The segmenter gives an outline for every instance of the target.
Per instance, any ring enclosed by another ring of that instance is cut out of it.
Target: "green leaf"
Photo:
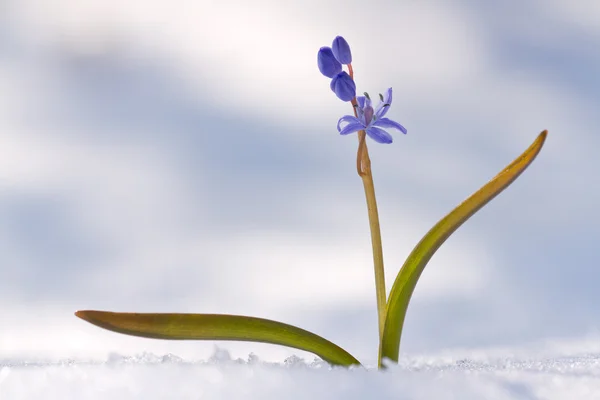
[[[314,353],[331,364],[345,366],[360,365],[359,361],[347,352],[335,344],[317,335],[294,326],[270,320],[245,316],[214,314],[139,313],[121,313],[87,310],[75,312],[76,316],[101,328],[129,335],[160,339],[177,340],[228,340],[262,342],[286,346]]]
[[[533,161],[541,149],[547,135],[547,131],[543,131],[528,149],[484,186],[464,201],[433,227],[421,240],[413,250],[400,270],[392,287],[386,308],[384,331],[379,350],[379,367],[384,357],[396,362],[398,362],[401,333],[409,302],[420,275],[433,255],[449,236],[476,212],[512,183]]]

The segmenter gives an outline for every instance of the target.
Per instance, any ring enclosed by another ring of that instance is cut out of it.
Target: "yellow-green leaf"
[[[262,342],[286,346],[314,353],[331,364],[345,366],[360,365],[359,361],[347,352],[335,344],[317,335],[294,326],[270,320],[244,316],[216,314],[139,313],[121,313],[88,310],[75,312],[75,315],[84,320],[105,329],[129,335],[160,339],[177,340],[228,340]]]
[[[394,361],[398,361],[401,334],[404,321],[409,302],[420,275],[428,262],[437,250],[451,234],[476,212],[512,183],[533,161],[541,149],[547,135],[547,131],[543,131],[528,149],[484,186],[464,201],[433,227],[422,239],[413,250],[400,270],[392,287],[386,308],[384,331],[379,350],[379,365],[384,357]]]

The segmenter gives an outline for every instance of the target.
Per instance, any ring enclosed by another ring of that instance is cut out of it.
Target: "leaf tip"
[[[543,146],[546,140],[548,134],[548,130],[543,130],[538,136],[532,145],[531,145],[530,149],[533,150],[534,156],[533,154],[532,161],[534,157],[535,158]]]
[[[89,322],[91,319],[91,315],[89,314],[94,312],[93,311],[87,310],[79,310],[74,313],[75,316],[79,318]]]

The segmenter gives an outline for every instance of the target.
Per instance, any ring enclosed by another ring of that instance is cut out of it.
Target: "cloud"
[[[134,58],[160,54],[182,77],[196,88],[196,95],[221,107],[236,108],[239,113],[249,113],[276,121],[315,128],[315,119],[323,120],[339,109],[334,102],[314,102],[315,94],[322,92],[324,97],[330,95],[325,78],[320,76],[315,66],[316,49],[338,34],[346,34],[358,56],[355,68],[366,90],[382,91],[389,85],[401,87],[412,99],[462,77],[481,66],[486,53],[481,36],[481,28],[464,10],[444,4],[409,3],[391,6],[385,2],[373,7],[386,7],[388,11],[379,15],[377,31],[401,21],[402,28],[386,29],[386,35],[395,39],[384,42],[364,33],[355,23],[363,18],[364,8],[361,2],[317,2],[285,5],[267,1],[250,4],[241,1],[224,3],[179,1],[174,4],[157,1],[119,3],[115,2],[84,1],[74,5],[63,0],[49,2],[14,3],[15,13],[28,29],[19,29],[21,35],[49,46],[60,46],[75,54],[90,55],[124,51]],[[344,17],[333,18],[342,8]],[[318,7],[319,13],[312,12],[313,7]],[[382,77],[392,77],[392,81],[386,81]]]

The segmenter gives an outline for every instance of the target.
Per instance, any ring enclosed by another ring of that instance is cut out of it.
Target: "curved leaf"
[[[141,313],[121,313],[87,310],[75,312],[76,316],[101,328],[129,335],[160,339],[175,340],[228,340],[262,342],[286,346],[314,353],[331,364],[345,366],[360,365],[359,361],[343,349],[331,342],[317,335],[294,326],[266,319],[245,316],[214,314]]]
[[[421,240],[413,250],[400,270],[392,287],[386,308],[384,331],[380,346],[379,361],[380,367],[383,358],[387,358],[395,362],[398,361],[400,341],[404,320],[410,299],[421,273],[432,256],[448,237],[476,212],[512,183],[533,161],[541,149],[547,135],[547,131],[543,131],[528,149],[484,186],[464,201],[433,227]]]

